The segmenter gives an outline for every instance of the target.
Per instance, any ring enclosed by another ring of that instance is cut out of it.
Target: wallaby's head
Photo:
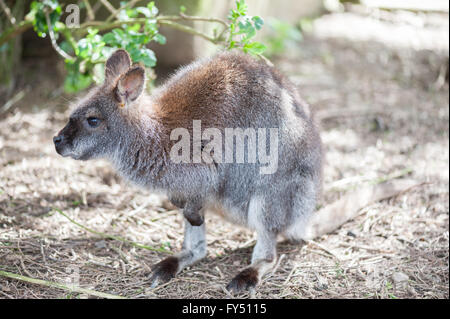
[[[126,127],[126,111],[138,98],[142,94],[145,84],[145,72],[143,67],[139,65],[132,65],[129,54],[124,50],[117,50],[105,63],[105,82],[101,86],[94,88],[88,96],[81,100],[70,116],[69,122],[53,139],[56,150],[60,155],[82,160],[103,157],[112,151],[117,144],[117,138]]]

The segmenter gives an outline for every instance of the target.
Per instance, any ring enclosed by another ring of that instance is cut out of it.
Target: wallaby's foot
[[[185,235],[182,250],[174,256],[170,256],[153,266],[151,279],[151,288],[153,288],[174,278],[180,271],[206,256],[205,224],[204,223],[199,227],[193,227],[189,221],[185,220]]]
[[[233,278],[231,282],[227,285],[227,289],[231,292],[237,293],[245,291],[249,291],[255,289],[259,281],[258,274],[258,270],[253,267],[249,267],[240,272],[238,275]]]
[[[152,275],[150,278],[151,284],[151,288],[154,288],[160,284],[167,282],[173,278],[174,278],[178,271],[179,265],[179,261],[177,257],[171,256],[158,263],[152,267]]]
[[[250,266],[241,271],[238,275],[233,278],[231,282],[227,285],[227,289],[232,292],[236,293],[248,290],[253,290],[257,286],[263,275],[274,267],[276,259],[276,242],[277,234],[268,231],[260,227],[257,231],[257,241],[252,254],[252,261]],[[249,210],[251,213],[254,208],[254,205],[251,201]]]

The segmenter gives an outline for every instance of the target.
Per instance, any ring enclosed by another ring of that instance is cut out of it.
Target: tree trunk
[[[21,35],[18,35],[0,47],[0,101],[6,101],[13,91],[15,86],[15,79],[16,73],[19,67],[22,50],[22,39]],[[5,1],[6,5],[11,9],[11,13],[18,24],[21,20],[22,21],[26,7],[27,7],[28,1],[24,0],[17,0],[15,1]],[[2,18],[0,21],[0,33],[11,26],[11,22],[7,16],[2,10],[1,14]]]

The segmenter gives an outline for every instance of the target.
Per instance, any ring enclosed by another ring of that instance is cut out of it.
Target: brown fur
[[[235,276],[231,282],[227,285],[227,289],[233,291],[237,291],[248,290],[254,288],[257,284],[259,280],[258,275],[258,270],[252,267],[249,267],[240,272],[239,274]]]
[[[163,282],[167,281],[173,278],[176,274],[178,270],[179,264],[178,260],[175,256],[170,256],[153,266],[152,269],[153,274],[160,277]]]

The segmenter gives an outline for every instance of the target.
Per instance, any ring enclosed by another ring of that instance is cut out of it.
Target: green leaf
[[[124,31],[121,29],[116,28],[112,30],[112,32],[116,37],[116,39],[121,40],[124,36]]]
[[[104,81],[105,73],[105,68],[104,63],[97,63],[93,68],[93,81],[98,84],[102,83]]]
[[[240,0],[236,1],[237,13],[238,11],[241,16],[245,16],[247,13],[248,7],[244,0]]]
[[[80,60],[73,62],[66,62],[65,67],[66,65],[67,74],[64,83],[64,90],[68,93],[74,93],[78,91],[82,90],[88,87],[92,82],[92,76],[87,72],[86,74],[80,73]]]
[[[129,24],[126,28],[128,32],[132,31],[134,32],[138,32],[140,30],[141,26],[139,23],[135,23],[137,24],[130,25]]]
[[[238,18],[240,17],[240,13],[235,10],[231,9],[230,12],[230,13],[228,17],[229,20],[234,21]]]
[[[116,45],[117,44],[116,37],[112,32],[110,32],[103,35],[103,41],[108,44],[112,45]]]
[[[146,67],[154,67],[156,64],[156,59],[155,55],[153,51],[147,48],[144,48],[140,49],[136,48],[130,51],[130,55],[133,61],[138,62],[143,62]]]
[[[75,93],[82,90],[87,88],[92,83],[92,79],[90,75],[80,74],[76,75],[78,76],[67,76],[64,83],[64,88],[65,92],[70,93]]]
[[[120,21],[124,21],[129,20],[131,13],[132,15],[134,11],[128,12],[126,11],[128,10],[120,10],[118,15],[117,16],[118,20]]]
[[[254,23],[254,25],[257,30],[260,30],[264,23],[263,19],[258,16],[254,16],[253,18],[252,16],[252,20]]]
[[[65,40],[60,43],[60,48],[64,51],[68,53],[72,53],[73,51],[73,50],[72,46]]]
[[[139,13],[143,14],[146,17],[151,17],[152,15],[152,13],[150,9],[146,7],[138,7],[134,9]]]
[[[88,37],[92,37],[96,35],[97,33],[98,35],[99,30],[97,29],[92,28],[88,28]]]
[[[256,35],[256,31],[249,19],[239,22],[238,26],[240,31],[235,34],[245,34],[245,37],[241,40],[244,42],[245,42]]]
[[[150,35],[149,35],[142,33],[131,31],[128,34],[128,42],[131,44],[137,45],[142,44],[144,45],[148,43],[151,39]]]
[[[29,15],[32,19],[33,27],[36,33],[41,37],[45,37],[48,32],[48,27],[45,12],[50,12],[49,16],[50,24],[55,31],[55,25],[58,21],[61,15],[62,9],[57,0],[45,0],[43,1],[33,1],[30,6],[30,11]]]
[[[235,23],[230,23],[230,33],[233,34],[234,34],[235,28],[236,27]]]
[[[56,21],[53,27],[54,31],[57,32],[61,30],[65,29],[66,25],[65,27],[65,24],[59,21]]]
[[[263,53],[266,49],[266,46],[261,43],[257,42],[253,42],[251,43],[245,44],[243,48],[244,52],[249,53],[254,55],[258,55]]]
[[[158,31],[158,27],[156,23],[156,20],[152,19],[148,19],[150,20],[147,20],[144,26],[144,32],[151,35],[151,36],[156,34]]]
[[[44,4],[43,5],[48,7],[53,11],[59,11],[60,14],[61,12],[61,8],[57,0],[45,0],[41,2]]]
[[[160,44],[164,45],[166,42],[166,37],[163,35],[158,33],[158,34],[155,35],[154,40]]]
[[[151,1],[151,2],[147,4],[147,8],[150,10],[151,14],[152,17],[153,15],[153,17],[157,15],[159,11],[158,9],[155,5],[154,1]]]
[[[96,63],[103,59],[102,48],[106,45],[106,41],[104,41],[104,35],[103,37],[97,34],[99,29],[88,29],[88,35],[84,38],[80,39],[77,44],[76,56],[91,63]],[[113,34],[106,36],[106,38],[113,36]]]

